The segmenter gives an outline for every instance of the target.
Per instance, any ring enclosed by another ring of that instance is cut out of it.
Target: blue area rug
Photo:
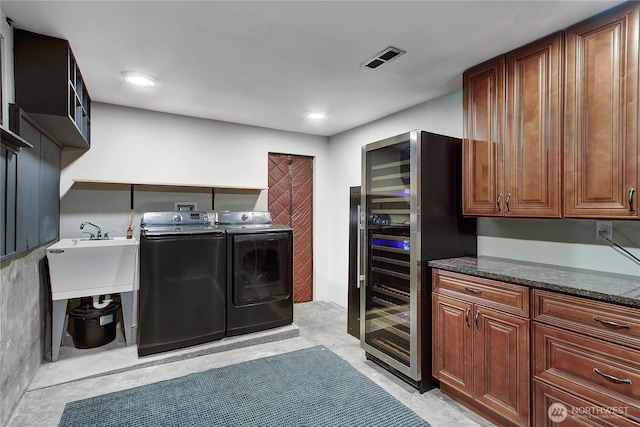
[[[378,427],[401,426],[430,426],[412,411],[344,360],[323,346],[310,348],[232,365],[78,401],[67,403],[59,425],[76,427],[93,426],[134,426],[138,427],[181,426],[333,426],[337,427],[356,426]]]

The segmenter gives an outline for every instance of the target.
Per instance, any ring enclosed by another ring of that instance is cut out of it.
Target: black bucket
[[[106,307],[99,309],[94,308],[91,302],[83,298],[80,306],[70,311],[69,315],[73,320],[73,340],[75,348],[84,349],[98,347],[110,343],[115,339],[116,331],[116,314],[121,305],[116,302],[112,302]]]

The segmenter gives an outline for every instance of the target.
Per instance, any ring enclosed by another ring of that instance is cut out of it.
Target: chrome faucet
[[[101,228],[96,225],[89,222],[83,222],[80,226],[81,231],[87,225],[89,225],[95,227],[97,230],[97,235],[90,233],[90,239],[93,240],[98,240],[102,239]]]

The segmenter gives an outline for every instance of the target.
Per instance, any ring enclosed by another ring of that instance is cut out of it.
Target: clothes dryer
[[[226,336],[233,336],[291,324],[293,320],[293,233],[290,227],[273,224],[270,212],[240,212],[224,211],[216,214],[216,224],[227,233],[227,271]]]

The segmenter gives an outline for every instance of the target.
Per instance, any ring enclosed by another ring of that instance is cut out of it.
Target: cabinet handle
[[[509,203],[510,202],[511,194],[512,193],[507,193],[505,203],[507,208],[507,212],[509,212],[511,211]]]
[[[627,329],[631,329],[631,327],[628,323],[626,324],[618,324],[614,322],[600,319],[598,316],[594,316],[593,320],[600,323],[614,328]]]
[[[499,193],[496,202],[498,210],[498,212],[502,212],[501,204],[502,194],[503,193]]]
[[[475,321],[476,329],[479,330],[481,329],[478,321],[480,313],[478,309],[475,316]]]
[[[633,199],[635,191],[636,191],[635,188],[630,188],[629,191],[628,201],[629,205],[629,211],[632,213],[636,212],[633,206]]]
[[[469,319],[469,315],[471,311],[471,308],[467,308],[465,315],[465,320],[468,327],[472,327],[471,326]]]
[[[467,286],[466,285],[464,289],[469,292],[476,294],[482,294],[482,290],[479,290],[471,288]]]
[[[602,373],[598,368],[594,368],[593,371],[597,374],[607,379],[617,383],[622,383],[631,385],[632,383],[633,382],[629,379],[621,379],[608,374]]]

